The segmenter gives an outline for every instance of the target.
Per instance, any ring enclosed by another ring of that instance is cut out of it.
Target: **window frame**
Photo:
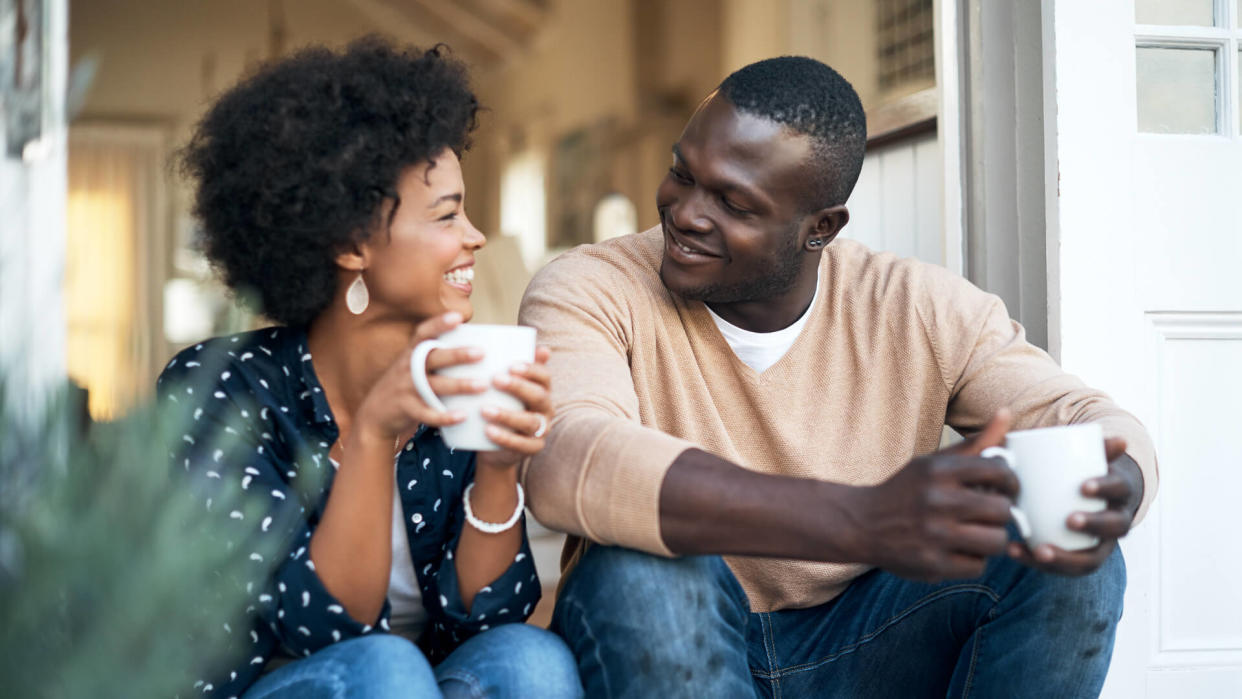
[[[1242,139],[1242,106],[1239,95],[1242,90],[1239,73],[1240,51],[1242,47],[1242,11],[1236,0],[1214,0],[1214,22],[1213,26],[1134,24],[1134,56],[1137,64],[1137,50],[1144,48],[1173,49],[1209,49],[1215,51],[1215,100],[1216,129],[1209,133],[1158,133],[1138,130],[1138,81],[1137,66],[1135,72],[1135,130],[1141,138],[1196,137],[1214,137],[1235,140]]]

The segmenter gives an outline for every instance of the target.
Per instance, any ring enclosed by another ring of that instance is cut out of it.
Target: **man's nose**
[[[712,228],[710,219],[706,214],[706,204],[703,193],[696,187],[691,190],[671,204],[668,209],[671,222],[678,230],[690,232],[709,232]]]

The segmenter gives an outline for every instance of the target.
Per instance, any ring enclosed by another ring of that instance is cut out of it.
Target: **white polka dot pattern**
[[[387,601],[374,627],[355,621],[321,583],[306,548],[323,511],[335,472],[327,455],[339,432],[316,376],[303,332],[286,328],[272,328],[208,341],[178,353],[157,383],[161,396],[182,395],[182,401],[161,401],[170,410],[184,411],[185,435],[179,435],[172,457],[177,472],[188,478],[189,491],[211,510],[212,497],[230,487],[248,494],[247,506],[219,513],[219,539],[224,550],[242,546],[249,567],[228,572],[211,584],[235,584],[251,594],[245,622],[241,628],[222,619],[217,629],[236,649],[230,656],[247,658],[238,667],[205,668],[194,693],[225,697],[241,695],[274,655],[305,657],[330,644],[389,630]],[[474,476],[474,453],[449,450],[435,430],[421,429],[399,452],[396,477],[411,553],[428,618],[424,638],[433,664],[475,633],[497,624],[523,621],[541,596],[527,542],[503,576],[478,592],[468,613],[460,597],[452,555],[462,528],[461,495]],[[283,542],[285,554],[271,560],[253,549],[266,542]]]

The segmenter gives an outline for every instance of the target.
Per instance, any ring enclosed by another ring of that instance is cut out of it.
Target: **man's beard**
[[[797,279],[802,260],[800,247],[797,243],[796,231],[791,231],[785,240],[789,241],[784,248],[765,260],[762,268],[751,278],[725,284],[711,283],[677,291],[686,299],[702,301],[709,304],[730,304],[760,300],[782,295],[792,289]]]

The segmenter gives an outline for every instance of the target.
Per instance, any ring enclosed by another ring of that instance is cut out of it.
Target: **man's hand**
[[[998,460],[979,457],[983,449],[1003,443],[1010,422],[1009,412],[1002,410],[975,436],[951,447],[915,459],[884,483],[861,490],[851,517],[862,535],[857,543],[855,560],[875,565],[903,577],[929,581],[978,577],[983,574],[987,557],[1005,553],[1007,536],[1005,528],[1010,519],[1010,506],[1019,489],[1018,479],[1011,469]]]
[[[1084,482],[1082,492],[1085,496],[1103,499],[1108,503],[1106,509],[1095,513],[1074,512],[1067,519],[1068,528],[1098,537],[1101,541],[1096,547],[1078,551],[1067,551],[1049,544],[1038,545],[1033,551],[1021,542],[1010,542],[1007,554],[1024,564],[1051,573],[1076,576],[1088,574],[1100,566],[1112,552],[1120,538],[1127,534],[1143,494],[1142,476],[1138,466],[1125,452],[1126,442],[1119,438],[1109,438],[1105,444],[1109,474]]]

